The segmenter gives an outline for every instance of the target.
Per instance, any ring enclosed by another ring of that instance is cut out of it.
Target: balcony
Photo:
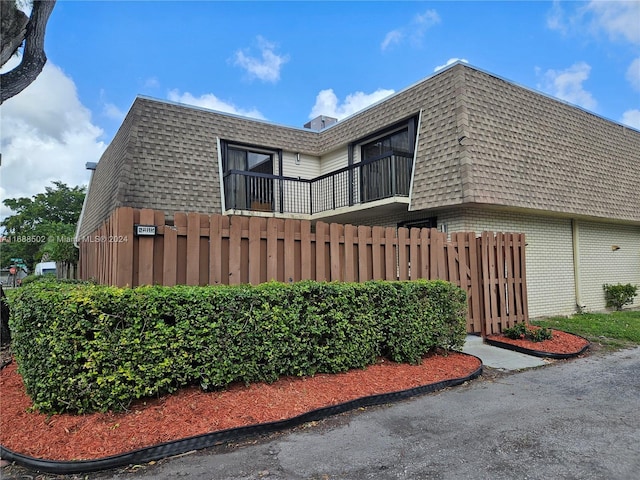
[[[238,170],[231,170],[224,175],[224,182],[226,209],[285,213],[292,214],[314,214],[397,196],[408,197],[412,173],[413,157],[395,153],[387,156],[358,163],[312,179],[304,179]]]

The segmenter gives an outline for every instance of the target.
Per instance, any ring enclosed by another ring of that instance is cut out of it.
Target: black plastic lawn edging
[[[538,357],[556,359],[567,359],[575,357],[582,354],[589,348],[591,344],[585,337],[567,332],[563,332],[583,339],[587,341],[587,343],[583,348],[576,352],[570,353],[553,353],[530,349],[516,345],[485,337],[483,341],[489,345],[514,351]]]
[[[71,461],[56,461],[36,458],[14,452],[0,445],[0,458],[23,466],[35,471],[59,474],[67,474],[84,473],[121,467],[133,464],[139,465],[153,461],[242,439],[268,434],[295,427],[308,422],[321,420],[330,416],[346,412],[358,408],[390,403],[399,401],[420,395],[459,385],[476,378],[482,374],[482,362],[477,370],[465,377],[452,379],[395,392],[373,395],[310,411],[289,419],[223,430],[163,443],[125,453],[93,460]]]

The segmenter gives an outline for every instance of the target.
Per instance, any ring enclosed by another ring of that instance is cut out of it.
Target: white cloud
[[[0,141],[2,156],[0,195],[1,199],[33,196],[44,191],[54,181],[59,180],[70,186],[87,185],[90,176],[85,167],[85,162],[97,162],[106,146],[100,139],[103,134],[102,129],[92,123],[90,111],[80,102],[74,82],[57,66],[48,61],[42,72],[32,84],[16,96],[6,101],[2,106]],[[0,217],[4,218],[11,212],[2,205],[0,209]]]
[[[249,56],[239,49],[235,54],[234,65],[239,66],[247,71],[250,78],[257,78],[262,81],[276,83],[280,78],[280,71],[282,67],[289,59],[289,55],[279,55],[274,52],[276,45],[268,41],[259,35],[257,38],[258,44],[261,54],[260,58]]]
[[[439,65],[434,68],[434,72],[436,72],[456,62],[461,61],[459,62],[469,63],[468,60],[464,59],[456,58],[451,58],[443,65]]]
[[[309,118],[312,119],[320,115],[324,115],[340,119],[344,118],[365,108],[381,100],[394,93],[394,90],[384,89],[379,89],[372,93],[366,94],[363,92],[356,92],[347,96],[344,102],[340,103],[338,98],[332,89],[321,90],[317,96],[315,104],[312,108]]]
[[[112,103],[105,103],[103,107],[103,114],[109,118],[115,120],[123,121],[127,113],[120,109]]]
[[[595,29],[604,30],[613,39],[621,38],[636,45],[640,44],[640,4],[637,0],[627,1],[606,1],[599,0],[595,1],[591,1],[585,10],[592,14],[592,25]]]
[[[384,51],[392,45],[398,44],[403,40],[404,34],[398,30],[394,30],[387,33],[381,45],[381,49]]]
[[[638,57],[633,60],[628,69],[626,73],[626,78],[635,90],[640,91],[640,57]]]
[[[425,29],[437,24],[441,21],[440,17],[435,10],[431,9],[426,11],[422,14],[417,14],[414,18],[413,23],[424,28]]]
[[[415,15],[409,24],[390,31],[386,34],[381,46],[381,50],[385,51],[392,46],[401,44],[405,39],[409,39],[413,46],[418,47],[422,45],[422,41],[426,31],[435,25],[440,23],[441,19],[436,10],[430,9],[423,13]]]
[[[160,87],[160,83],[157,77],[150,77],[145,80],[144,85],[145,88],[155,89]]]
[[[195,96],[188,92],[180,93],[180,91],[176,89],[169,91],[167,98],[172,101],[196,106],[218,111],[228,113],[249,117],[260,119],[264,119],[265,118],[258,110],[254,109],[247,110],[239,108],[231,103],[221,100],[212,94],[204,94],[198,97]]]
[[[100,92],[100,100],[103,106],[102,114],[108,118],[120,122],[124,120],[126,113],[120,109],[114,104],[108,101],[106,92],[103,88]]]
[[[435,10],[427,10],[425,13],[416,15],[413,20],[411,27],[411,33],[410,37],[414,46],[419,46],[422,44],[422,40],[427,30],[441,22],[440,16],[438,14]]]
[[[551,9],[547,14],[547,27],[552,30],[560,31],[561,33],[566,34],[568,29],[566,16],[564,11],[560,5],[560,1],[554,1]]]
[[[636,129],[640,130],[640,110],[636,109],[632,109],[634,110],[629,110],[624,112],[621,120],[621,123],[625,124]]]
[[[566,34],[584,34],[595,35],[602,30],[613,40],[620,40],[636,45],[640,44],[640,4],[637,0],[627,1],[611,1],[593,0],[587,4],[579,3],[569,3],[569,10],[565,11],[558,1],[554,1],[552,6],[547,15],[547,28]]]
[[[548,70],[543,74],[542,83],[538,85],[538,88],[558,98],[590,110],[595,110],[597,107],[597,102],[594,98],[591,93],[584,89],[583,84],[589,77],[591,67],[585,62],[579,62],[564,70]]]
[[[573,36],[585,36],[597,39],[605,34],[609,41],[631,48],[635,51],[640,44],[640,1],[611,1],[593,0],[587,3],[566,2],[562,8],[556,0],[547,15],[547,27]],[[584,63],[579,63],[562,72],[550,70],[545,74],[544,90],[556,96],[589,109],[595,109],[596,102],[592,95],[583,88],[582,84],[589,76],[590,67]],[[634,90],[640,91],[640,57],[631,58],[625,77]],[[633,120],[636,110],[629,110],[623,115]]]

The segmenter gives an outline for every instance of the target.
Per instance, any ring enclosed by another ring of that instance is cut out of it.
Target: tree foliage
[[[41,72],[47,60],[44,48],[44,42],[46,25],[57,0],[33,0],[31,16],[27,17],[19,8],[16,0],[1,0],[0,5],[1,9],[0,14],[0,66],[4,65],[11,57],[17,53],[20,46],[24,44],[20,65],[0,76],[0,104],[19,93],[31,84]]]
[[[31,271],[34,265],[44,257],[46,260],[73,263],[77,262],[78,254],[73,242],[76,226],[83,204],[86,188],[77,186],[72,188],[57,180],[52,187],[46,187],[46,191],[29,198],[6,199],[2,202],[15,213],[3,220],[0,224],[5,230],[0,259],[3,268],[10,263],[10,258],[22,258]]]

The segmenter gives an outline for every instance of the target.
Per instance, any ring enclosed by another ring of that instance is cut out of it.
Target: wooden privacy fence
[[[456,284],[467,292],[468,300],[467,332],[488,335],[515,324],[528,321],[525,258],[525,240],[523,234],[456,232],[447,241],[447,234],[433,229],[356,226],[317,222],[314,227],[306,220],[176,213],[172,225],[166,223],[164,213],[159,211],[121,207],[113,212],[106,222],[92,234],[80,239],[79,277],[117,286],[159,285],[257,284],[271,280],[294,282],[306,279],[321,281],[344,281],[442,279]],[[134,225],[156,225],[156,236],[134,236]]]

